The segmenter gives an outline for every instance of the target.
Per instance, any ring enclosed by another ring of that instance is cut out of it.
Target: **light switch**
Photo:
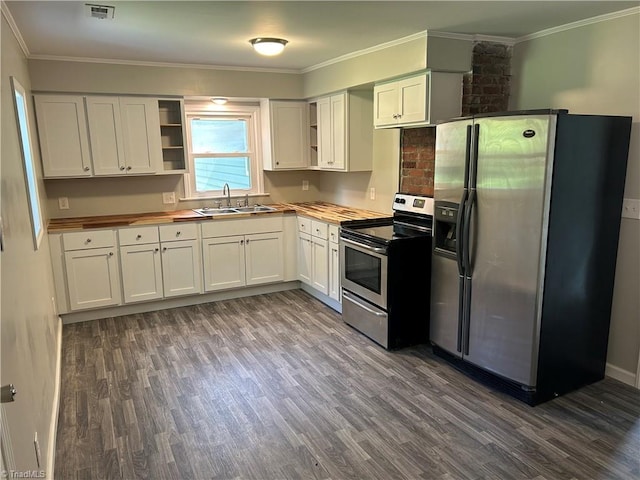
[[[640,219],[640,199],[623,198],[622,217],[625,218]]]
[[[59,209],[63,210],[68,209],[69,209],[69,204],[68,197],[59,197],[58,201],[59,205]]]

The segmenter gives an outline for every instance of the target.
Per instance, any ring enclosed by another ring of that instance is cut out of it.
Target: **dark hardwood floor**
[[[57,439],[55,479],[313,479],[640,479],[640,392],[610,378],[533,408],[471,380],[433,355],[425,345],[389,353],[343,323],[339,315],[302,291],[292,291],[149,313],[64,325],[61,403]]]

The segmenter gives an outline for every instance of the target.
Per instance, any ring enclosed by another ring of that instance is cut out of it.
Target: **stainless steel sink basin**
[[[242,213],[251,212],[256,212],[275,211],[276,209],[272,207],[265,206],[259,205],[255,205],[253,206],[241,207],[233,208],[238,212]]]
[[[225,208],[211,208],[207,207],[198,209],[193,209],[194,212],[204,216],[230,215],[235,214],[257,212],[275,211],[276,209],[272,207],[260,205],[256,205],[252,206],[243,207]]]
[[[232,214],[239,213],[235,209],[225,208],[209,208],[205,207],[200,209],[193,209],[194,212],[204,216],[212,216],[219,215]]]

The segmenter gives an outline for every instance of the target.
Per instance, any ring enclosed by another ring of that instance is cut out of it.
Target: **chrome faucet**
[[[226,190],[227,202],[227,207],[231,207],[230,190],[228,183],[225,183],[223,187],[223,191],[222,192],[224,196]]]

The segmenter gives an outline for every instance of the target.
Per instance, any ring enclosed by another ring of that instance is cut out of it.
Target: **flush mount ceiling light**
[[[223,97],[214,97],[210,99],[214,104],[221,105],[223,105],[227,103],[228,99]]]
[[[255,51],[262,55],[268,56],[272,56],[280,54],[283,50],[288,41],[283,39],[277,38],[265,38],[259,37],[259,38],[250,39],[249,43],[254,47]]]

